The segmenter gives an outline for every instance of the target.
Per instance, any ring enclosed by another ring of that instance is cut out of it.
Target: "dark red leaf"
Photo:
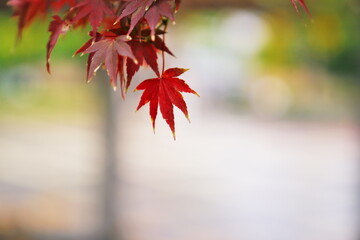
[[[97,31],[98,28],[101,24],[105,16],[114,16],[114,14],[111,8],[107,5],[106,1],[102,0],[81,0],[73,9],[77,9],[77,13],[74,18],[74,22],[80,21],[86,17],[89,19],[90,24],[92,27],[94,35]]]
[[[124,9],[116,21],[117,22],[124,18],[124,17],[132,15],[131,16],[131,20],[130,27],[128,31],[128,35],[130,35],[130,34],[138,22],[144,17],[145,13],[149,8],[154,1],[155,0],[130,0],[125,3],[126,5]]]
[[[60,35],[63,34],[65,34],[69,29],[69,21],[65,20],[63,20],[57,15],[56,15],[52,17],[53,19],[50,23],[48,30],[51,34],[49,40],[47,44],[47,61],[46,66],[47,64],[47,70],[49,74],[50,72],[50,58],[52,51],[54,48]]]
[[[131,83],[133,77],[135,73],[139,70],[140,66],[146,65],[150,66],[157,76],[161,76],[160,75],[158,68],[156,48],[154,46],[151,42],[143,42],[135,41],[136,40],[128,42],[130,45],[135,56],[137,60],[137,65],[133,60],[129,59],[128,58],[126,66],[127,68],[127,73],[126,90],[128,89]]]
[[[126,42],[126,37],[127,36],[123,35],[118,37],[111,37],[105,38],[99,41],[94,43],[82,53],[95,53],[90,60],[89,64],[88,75],[88,82],[104,62],[112,85],[114,88],[116,87],[117,77],[119,70],[119,60],[118,56],[129,57],[135,60],[135,58],[130,47]]]
[[[163,117],[169,126],[172,132],[175,140],[175,128],[173,108],[174,105],[180,109],[188,119],[188,112],[186,104],[181,93],[182,92],[190,93],[199,95],[187,85],[184,80],[175,77],[187,71],[187,69],[173,68],[165,71],[161,77],[146,80],[141,83],[137,86],[135,90],[144,90],[137,109],[138,110],[143,106],[149,102],[150,115],[152,120],[153,129],[155,129],[155,123],[157,115],[158,108],[160,107],[160,111]]]
[[[95,37],[94,36],[92,31],[88,34],[93,37],[93,38],[91,39],[90,39],[74,53],[74,56],[80,53],[83,55],[85,50],[91,46],[94,41],[94,37],[96,42],[97,42],[102,39],[102,35],[98,33],[96,33]],[[87,80],[91,78],[90,73],[90,67],[91,63],[94,53],[94,52],[89,54],[87,62]]]
[[[162,51],[166,52],[171,55],[174,56],[174,55],[168,48],[165,44],[163,40],[158,36],[157,37],[156,35],[155,40],[153,43],[156,48]]]
[[[55,12],[59,12],[64,6],[69,5],[67,6],[72,7],[76,5],[76,1],[74,0],[54,0],[51,2],[51,6],[52,8]]]
[[[128,89],[129,88],[132,81],[133,76],[134,78],[135,73],[139,71],[141,65],[139,64],[135,64],[133,60],[129,59],[127,59],[126,66],[126,72],[127,74],[126,83],[125,89],[126,93]]]
[[[85,50],[91,46],[94,40],[92,39],[90,39],[82,45],[74,54],[74,56],[79,55],[77,54],[81,53],[83,54]]]
[[[172,21],[174,22],[175,21],[174,17],[173,10],[171,3],[173,1],[169,0],[157,0],[150,8],[146,13],[145,15],[145,19],[147,20],[149,27],[151,31],[151,37],[154,42],[155,38],[155,35],[156,27],[158,23],[162,16],[164,16],[168,18]]]

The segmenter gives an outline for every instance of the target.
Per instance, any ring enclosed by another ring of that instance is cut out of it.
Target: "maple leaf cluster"
[[[53,12],[52,20],[49,24],[50,37],[47,46],[46,62],[47,70],[50,74],[50,60],[51,54],[60,36],[65,34],[70,30],[89,25],[93,29],[89,32],[90,38],[73,54],[88,54],[86,81],[91,80],[101,66],[106,69],[111,84],[115,89],[120,86],[123,98],[130,85],[133,77],[139,70],[141,66],[149,66],[155,74],[156,78],[145,80],[135,90],[144,90],[138,109],[146,103],[150,102],[150,113],[154,129],[158,108],[175,136],[175,127],[173,109],[174,105],[180,109],[188,119],[188,113],[186,104],[180,92],[184,92],[198,94],[182,80],[175,77],[186,71],[185,69],[175,68],[164,71],[164,65],[159,71],[158,54],[162,53],[164,59],[164,52],[173,55],[163,40],[166,33],[166,28],[169,21],[175,22],[174,14],[180,7],[180,0],[11,0],[7,3],[14,8],[14,16],[18,17],[18,39],[22,37],[23,29],[31,23],[36,17],[43,17],[49,12]]]
[[[139,84],[134,90],[144,90],[139,104],[138,109],[149,102],[150,114],[154,129],[158,108],[175,136],[175,128],[173,106],[178,107],[188,119],[187,107],[181,92],[196,94],[185,82],[177,77],[186,71],[186,69],[172,68],[165,71],[164,66],[164,53],[172,54],[165,44],[165,36],[168,23],[176,21],[174,15],[179,9],[181,0],[9,0],[8,5],[12,7],[14,11],[13,16],[18,17],[18,40],[22,37],[23,29],[32,23],[35,18],[45,16],[49,12],[54,13],[48,28],[50,36],[47,46],[46,62],[47,70],[50,74],[50,60],[51,54],[60,36],[65,34],[70,30],[86,26],[90,26],[92,30],[88,33],[90,37],[74,54],[88,54],[86,78],[89,82],[101,66],[105,67],[111,83],[115,90],[120,85],[122,97],[124,97],[135,73],[139,71],[141,66],[149,66],[155,74],[156,78],[146,80]],[[296,3],[298,3],[310,14],[303,0],[291,0],[296,10],[298,10]],[[162,72],[158,68],[158,56],[160,52],[163,59]]]

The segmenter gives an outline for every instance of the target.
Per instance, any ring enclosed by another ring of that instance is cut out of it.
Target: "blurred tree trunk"
[[[118,204],[117,193],[118,188],[117,167],[117,163],[118,159],[116,151],[118,143],[117,142],[117,110],[118,104],[115,104],[121,99],[115,99],[115,95],[112,89],[107,82],[106,74],[102,73],[101,75],[99,74],[100,81],[101,97],[103,101],[103,132],[104,156],[102,164],[102,182],[100,196],[100,218],[101,216],[100,234],[99,239],[104,240],[118,240],[120,239],[117,233],[118,222],[117,209]]]

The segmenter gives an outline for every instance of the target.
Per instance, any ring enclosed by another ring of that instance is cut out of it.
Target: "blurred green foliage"
[[[95,100],[91,100],[96,96],[94,87],[84,87],[85,83],[85,66],[86,57],[80,58],[81,57],[71,58],[74,53],[83,43],[89,39],[86,29],[70,32],[65,36],[60,37],[52,55],[52,66],[54,74],[50,76],[45,72],[46,52],[46,46],[49,36],[47,26],[50,19],[39,19],[30,26],[24,30],[22,39],[17,42],[17,19],[12,18],[9,12],[0,12],[0,34],[1,38],[0,51],[0,104],[1,116],[25,116],[29,115],[36,116],[64,116],[64,114],[85,113],[91,113],[95,107],[91,107]]]
[[[47,30],[49,19],[40,19],[34,22],[30,27],[25,29],[23,34],[23,38],[17,43],[16,39],[17,37],[17,19],[11,18],[10,12],[0,12],[0,34],[1,38],[0,51],[0,64],[1,68],[10,67],[23,63],[39,60],[43,61],[45,67],[46,51],[46,45],[49,37],[49,33]],[[60,58],[66,58],[71,59],[71,57],[74,53],[83,43],[89,39],[86,29],[70,32],[66,35],[59,38],[59,41],[52,54],[52,60],[55,61]]]
[[[8,68],[0,74],[0,119],[3,117],[25,117],[30,116],[58,118],[76,116],[86,114],[86,115],[95,113],[98,109],[99,101],[98,97],[97,84],[86,84],[85,77],[81,65],[61,61],[53,67],[54,75],[51,76],[47,74],[45,67],[39,64],[28,64],[24,63],[11,68]]]
[[[260,57],[268,66],[281,65],[287,65],[296,67],[303,66],[317,67],[324,68],[331,72],[355,81],[359,80],[360,72],[360,5],[358,1],[350,0],[342,1],[328,0],[325,5],[320,5],[320,2],[310,4],[313,20],[303,14],[299,16],[283,9],[280,10],[276,8],[272,9],[266,17],[274,34],[272,38],[263,51]]]

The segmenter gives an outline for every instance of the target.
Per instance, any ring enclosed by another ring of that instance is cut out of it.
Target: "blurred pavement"
[[[153,135],[146,109],[135,114],[132,107],[125,107],[120,118],[119,159],[119,215],[123,221],[118,224],[124,239],[148,240],[189,239],[214,240],[356,240],[359,229],[358,202],[359,176],[359,140],[355,126],[349,124],[260,121],[255,119],[220,113],[194,115],[190,126],[182,116],[177,116],[178,141],[173,141],[165,123],[159,119],[157,133]],[[0,203],[0,216],[16,215],[24,227],[54,236],[67,232],[70,239],[91,234],[97,223],[97,190],[100,165],[101,141],[95,125],[84,126],[80,123],[30,123],[20,124],[9,121],[0,123]]]

